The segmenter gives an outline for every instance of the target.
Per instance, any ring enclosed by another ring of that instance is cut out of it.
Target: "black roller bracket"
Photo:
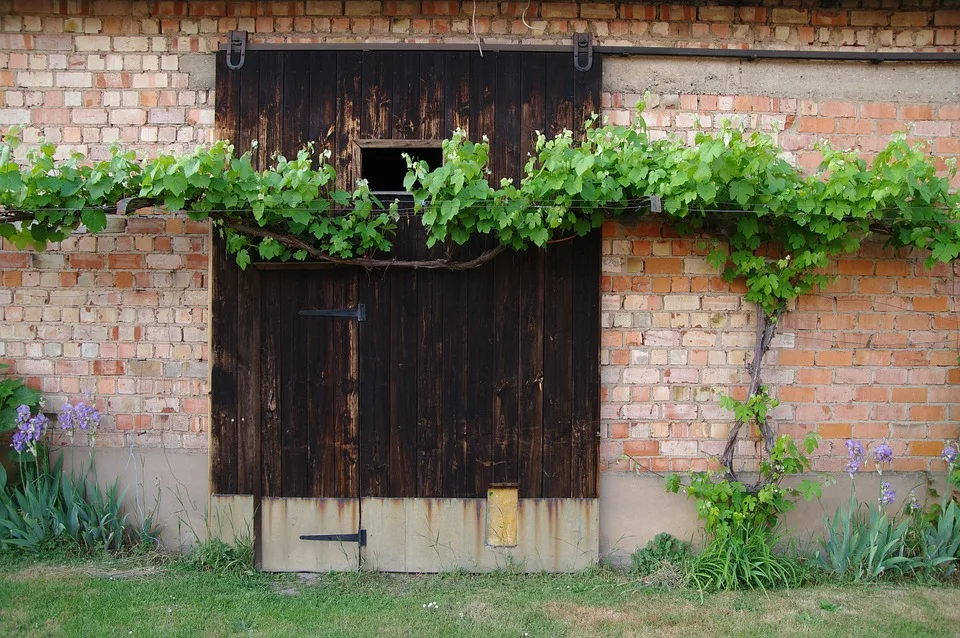
[[[593,50],[592,35],[589,33],[581,33],[579,32],[574,34],[573,41],[573,59],[575,69],[582,72],[587,72],[592,68],[593,62]]]
[[[359,321],[365,321],[366,316],[364,304],[358,304],[356,308],[338,309],[324,309],[300,310],[298,314],[302,316],[327,317],[355,318]]]
[[[247,43],[247,31],[234,31],[230,30],[228,34],[225,59],[227,67],[231,70],[239,70],[244,66]],[[238,55],[238,60],[234,63],[234,55]]]

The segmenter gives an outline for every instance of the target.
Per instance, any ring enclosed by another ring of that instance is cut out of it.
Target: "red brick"
[[[103,268],[104,262],[104,256],[97,254],[88,254],[80,253],[69,255],[69,265],[71,268],[87,270],[95,270]]]
[[[644,259],[644,272],[651,274],[682,274],[682,259],[678,258],[667,258],[649,257]]]
[[[112,360],[98,359],[93,362],[93,374],[99,376],[117,376],[125,374],[125,362],[118,360]]]
[[[655,456],[659,455],[659,442],[646,440],[631,440],[624,442],[623,447],[624,453],[629,456],[640,457]]]

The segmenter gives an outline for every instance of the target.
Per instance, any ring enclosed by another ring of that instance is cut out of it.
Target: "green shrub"
[[[254,573],[255,563],[254,545],[252,535],[236,537],[233,546],[216,537],[207,539],[198,543],[186,558],[187,565],[200,570],[240,576]]]
[[[934,576],[949,577],[956,573],[956,563],[960,556],[960,509],[954,501],[950,501],[943,507],[939,508],[936,518],[921,529],[920,538],[920,552],[919,557],[920,567],[927,573]]]
[[[873,504],[860,503],[853,492],[848,503],[839,507],[832,518],[824,518],[828,536],[821,541],[821,551],[817,555],[823,567],[831,573],[858,581],[873,580],[886,576],[901,574],[919,566],[919,562],[906,554],[906,542],[910,521],[906,520],[897,523],[895,519],[888,516],[884,508]]]
[[[116,483],[104,490],[88,474],[68,475],[62,469],[62,457],[51,464],[46,450],[40,446],[35,463],[22,463],[20,485],[13,487],[7,485],[5,473],[0,470],[0,550],[16,549],[38,552],[60,541],[87,549],[118,550],[123,546],[126,527],[126,515],[121,513],[121,505],[124,494]]]
[[[635,550],[631,556],[633,567],[633,571],[643,576],[649,575],[661,567],[664,561],[668,562],[676,566],[681,567],[686,563],[689,557],[691,548],[690,544],[680,540],[667,533],[661,533],[656,535],[654,539],[648,542],[645,548]]]
[[[702,591],[719,591],[753,589],[763,589],[800,586],[806,580],[806,570],[797,559],[776,553],[774,549],[780,538],[770,532],[758,529],[741,535],[722,534],[714,536],[700,553],[692,558],[686,573],[690,583]]]

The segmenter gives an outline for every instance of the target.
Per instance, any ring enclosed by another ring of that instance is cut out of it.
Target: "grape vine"
[[[57,162],[55,145],[44,143],[29,151],[23,164],[15,160],[16,132],[9,133],[0,147],[0,235],[21,247],[43,248],[82,226],[91,232],[102,231],[109,212],[161,206],[199,220],[210,218],[226,239],[227,250],[243,268],[255,260],[323,260],[358,266],[467,269],[482,265],[506,249],[544,248],[552,240],[589,233],[610,218],[648,214],[651,202],[662,203],[662,217],[680,232],[713,238],[709,260],[729,280],[743,278],[747,300],[757,305],[757,337],[747,403],[762,392],[760,363],[790,302],[830,281],[826,271],[831,258],[857,252],[868,236],[882,234],[890,245],[925,250],[927,266],[956,260],[960,252],[960,197],[948,187],[958,168],[951,159],[941,175],[929,154],[897,135],[869,164],[856,154],[822,146],[823,164],[810,175],[789,163],[770,135],[726,126],[715,132],[700,131],[690,146],[673,137],[652,139],[639,116],[632,127],[603,124],[593,117],[581,137],[567,131],[550,140],[540,134],[520,180],[490,184],[490,148],[486,139],[474,143],[460,130],[443,143],[443,165],[435,167],[408,159],[409,171],[404,184],[427,231],[429,245],[466,242],[474,233],[496,236],[498,247],[466,263],[445,259],[408,262],[389,257],[401,209],[398,202],[382,203],[361,180],[352,193],[336,188],[328,154],[307,146],[292,159],[276,156],[270,168],[255,170],[250,152],[238,156],[225,141],[178,156],[165,154],[139,161],[133,152],[114,147],[109,160],[93,163],[77,153]],[[732,428],[721,462],[734,479],[733,450],[741,428],[751,421],[745,409]],[[775,428],[760,427],[769,454],[775,442]]]

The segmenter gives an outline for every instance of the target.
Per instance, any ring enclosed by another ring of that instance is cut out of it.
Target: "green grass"
[[[60,559],[54,562],[0,557],[0,636],[242,636],[646,636],[932,636],[956,635],[960,626],[960,589],[953,587],[924,587],[912,585],[820,586],[788,591],[710,594],[703,598],[691,591],[659,592],[644,590],[627,576],[602,569],[574,575],[462,574],[430,575],[335,574],[304,580],[294,575],[227,576],[187,569],[180,563],[119,560]],[[422,607],[435,601],[437,608]]]

